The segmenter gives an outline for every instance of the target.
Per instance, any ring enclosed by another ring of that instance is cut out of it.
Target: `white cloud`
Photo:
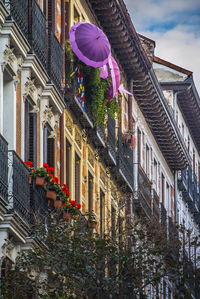
[[[145,32],[144,31],[144,35],[156,41],[156,50],[155,52],[156,56],[173,63],[179,66],[189,70],[193,72],[194,81],[197,88],[200,94],[200,57],[199,53],[200,45],[200,37],[196,38],[195,34],[193,32],[189,32],[184,26],[178,26],[174,29],[166,32],[161,36],[159,33]]]
[[[136,0],[124,0],[133,22],[133,24],[138,32],[156,41],[156,56],[192,71],[196,86],[200,94],[200,56],[199,52],[200,48],[200,0],[142,0],[138,1]]]

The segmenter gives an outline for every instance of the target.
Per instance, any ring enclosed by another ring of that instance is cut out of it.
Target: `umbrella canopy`
[[[70,29],[69,37],[73,51],[80,60],[86,64],[93,67],[100,67],[106,64],[111,54],[110,44],[105,34],[96,26],[92,24],[85,22],[77,23]]]
[[[109,91],[109,94],[112,98],[115,97],[120,85],[120,73],[118,65],[114,58],[111,56],[108,61],[109,69],[110,69],[111,79],[111,83]]]

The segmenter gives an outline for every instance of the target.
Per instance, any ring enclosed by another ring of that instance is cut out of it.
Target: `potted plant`
[[[88,221],[87,224],[88,222],[88,227],[91,228],[96,228],[97,223],[96,216],[96,215],[93,210],[91,212],[87,212],[86,215],[87,219],[88,217]]]
[[[46,188],[47,192],[46,190],[46,197],[47,199],[51,199],[55,201],[58,193],[62,191],[58,181],[58,178],[57,177],[53,177],[50,182],[47,183]]]
[[[81,206],[81,204],[77,203],[75,203],[77,202],[70,199],[67,199],[63,206],[63,218],[67,220],[71,219],[73,216],[73,218],[77,218],[79,217],[79,213]]]
[[[28,161],[24,161],[24,163],[29,169],[30,174],[29,175],[29,184],[31,184],[33,175],[35,174],[35,169],[33,167],[33,163],[31,161],[27,160]]]
[[[128,131],[122,135],[122,140],[124,144],[128,147],[132,148],[133,149],[136,145],[136,139],[134,135],[134,132],[129,130],[130,131]]]

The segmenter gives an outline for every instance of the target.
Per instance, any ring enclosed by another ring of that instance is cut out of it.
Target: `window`
[[[49,166],[54,168],[55,162],[55,141],[53,137],[51,137],[51,131],[52,131],[49,125],[47,123],[44,127],[43,132],[43,162],[46,162]]]
[[[195,150],[193,148],[193,173],[195,174],[196,171],[195,166],[196,166],[195,161]]]
[[[76,8],[74,6],[74,24],[80,21],[80,16]]]
[[[182,136],[184,139],[184,124],[182,122]]]
[[[150,174],[150,167],[149,152],[149,148],[147,144],[146,146],[146,173],[149,178]]]
[[[70,183],[71,165],[70,160],[71,162],[71,145],[66,138],[66,165],[65,163],[66,169],[66,184],[69,189],[70,187]]]
[[[90,173],[89,171],[88,173],[88,210],[90,213],[93,209],[93,178],[91,174]]]
[[[116,238],[116,211],[114,207],[113,206],[112,204],[111,209],[111,235],[113,240],[117,239]]]
[[[75,154],[75,200],[78,204],[80,201],[80,159],[76,153]]]
[[[138,162],[140,165],[141,161],[141,132],[138,128],[138,132],[137,136],[138,134],[137,138],[138,136],[137,140],[137,144],[138,158]]]
[[[165,178],[163,174],[162,174],[161,178],[162,176],[161,180],[162,178],[162,194],[161,192],[162,198],[162,202],[164,206],[165,202]]]
[[[157,192],[157,163],[155,159],[154,160],[154,169],[153,176],[154,188]]]
[[[25,138],[24,139],[24,158],[25,160],[29,160],[33,162],[33,166],[36,167],[37,165],[37,113],[34,113],[33,111],[33,107],[31,104],[31,100],[29,99],[27,99],[25,103],[25,117],[24,126],[25,126],[24,130],[25,134],[24,133]]]
[[[166,200],[168,212],[169,217],[170,215],[169,211],[170,213],[170,204],[169,199],[170,201],[169,190],[169,185],[170,184],[166,183]]]
[[[105,222],[104,224],[105,218],[105,195],[101,189],[100,191],[100,235],[103,236],[105,228],[104,229]]]

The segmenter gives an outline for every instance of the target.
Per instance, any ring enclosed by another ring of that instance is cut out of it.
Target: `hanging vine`
[[[101,79],[100,74],[100,69],[91,67],[86,65],[79,60],[77,58],[74,54],[71,48],[70,42],[66,40],[66,54],[68,57],[68,61],[72,61],[70,68],[67,72],[66,77],[68,84],[71,84],[71,79],[70,75],[73,71],[72,66],[76,67],[77,65],[83,75],[83,81],[85,88],[85,105],[87,106],[91,105],[91,108],[95,126],[101,125],[104,126],[106,112],[110,115],[111,118],[117,117],[115,116],[119,114],[119,106],[118,102],[114,99],[109,98],[109,94],[108,93],[111,82],[110,76],[106,79]]]

